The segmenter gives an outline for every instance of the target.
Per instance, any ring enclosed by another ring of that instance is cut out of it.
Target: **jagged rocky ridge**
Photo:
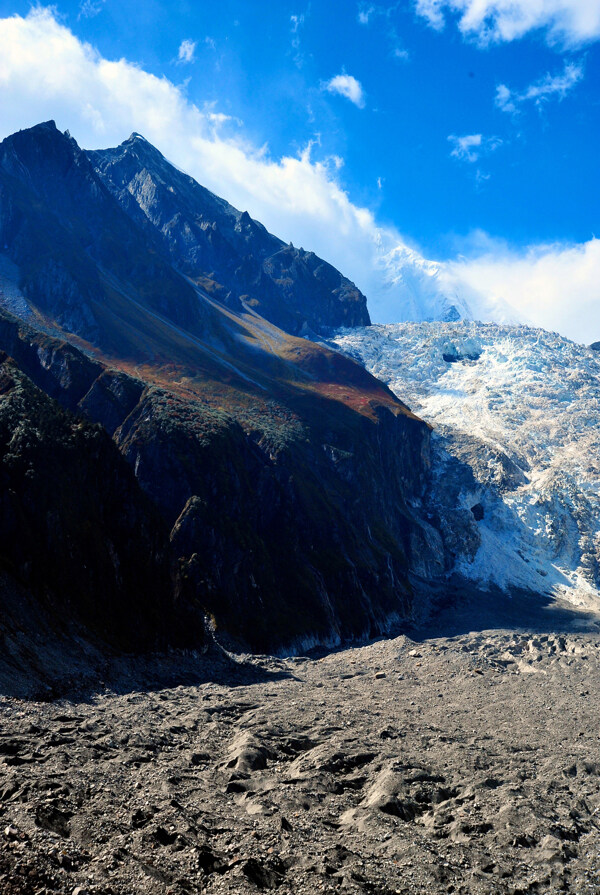
[[[430,429],[354,360],[278,328],[245,303],[221,302],[183,256],[174,266],[171,245],[130,207],[131,194],[113,196],[75,142],[48,122],[0,143],[0,286],[5,310],[0,321],[0,347],[48,396],[105,427],[162,519],[169,562],[170,601],[192,614],[207,613],[218,633],[261,651],[381,632],[394,620],[411,614],[421,603],[418,581],[443,573],[450,563],[420,503],[430,468]],[[298,254],[288,272],[279,305],[271,292],[265,313],[276,319],[298,303],[303,327],[335,326],[339,305],[346,320],[365,319],[354,316],[362,301],[336,271],[330,307],[310,316],[311,301],[318,310],[328,269]],[[257,226],[260,238],[275,250],[274,238]],[[144,143],[144,153],[161,158]],[[161,178],[176,169],[162,167]]]
[[[128,214],[158,238],[174,265],[220,300],[237,310],[250,309],[291,333],[320,333],[333,327],[370,325],[365,296],[335,268],[312,253],[284,244],[245,212],[240,212],[169,163],[162,154],[140,135],[135,133],[117,148],[87,152],[98,175]]]
[[[464,323],[397,324],[343,332],[335,339],[340,347],[365,363],[368,369],[406,398],[414,409],[435,427],[433,446],[435,474],[430,483],[429,506],[436,515],[447,549],[455,551],[457,568],[480,585],[525,588],[532,592],[562,594],[576,604],[597,607],[600,594],[600,479],[598,417],[600,406],[600,362],[597,352],[550,332],[524,327]]]

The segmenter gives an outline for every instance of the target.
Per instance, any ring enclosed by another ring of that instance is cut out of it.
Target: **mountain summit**
[[[234,310],[250,309],[293,334],[321,333],[326,330],[343,326],[370,325],[365,296],[332,266],[311,252],[288,245],[268,232],[263,225],[210,192],[165,159],[162,154],[139,134],[134,133],[117,148],[88,152],[89,157],[102,181],[132,218],[154,230],[159,237],[174,266]]]

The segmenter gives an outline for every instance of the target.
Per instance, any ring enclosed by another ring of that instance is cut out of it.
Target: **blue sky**
[[[137,129],[199,180],[260,219],[281,236],[315,249],[351,275],[372,300],[375,319],[409,316],[422,291],[427,308],[433,292],[461,290],[478,316],[495,315],[508,303],[506,318],[521,318],[564,331],[568,297],[543,298],[562,275],[567,286],[576,279],[581,313],[600,303],[597,240],[600,194],[597,157],[600,133],[600,0],[420,0],[391,4],[312,0],[304,3],[223,1],[219,3],[112,0],[61,1],[49,10],[31,11],[30,3],[0,0],[0,52],[3,34],[11,52],[0,53],[0,136],[52,116],[85,146],[110,145]],[[360,244],[363,237],[379,245],[375,257]],[[107,77],[108,63],[119,60],[123,68]],[[600,339],[600,312],[594,337]],[[153,89],[163,97],[154,104]]]

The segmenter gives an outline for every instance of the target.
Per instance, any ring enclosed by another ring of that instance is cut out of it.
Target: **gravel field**
[[[285,895],[326,892],[371,893],[600,893],[600,625],[595,616],[518,598],[496,601],[493,612],[473,599],[443,612],[434,626],[334,652],[288,658],[232,656],[216,648],[200,659],[170,657],[123,667],[103,690],[53,702],[0,699],[0,891],[3,895],[61,893],[109,895],[255,892],[270,889]]]

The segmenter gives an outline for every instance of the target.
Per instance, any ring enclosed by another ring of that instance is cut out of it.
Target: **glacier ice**
[[[432,500],[446,501],[452,476],[457,513],[470,509],[477,532],[476,549],[457,552],[455,569],[473,579],[507,589],[516,586],[562,595],[577,605],[599,606],[600,597],[600,354],[553,333],[531,327],[462,321],[380,325],[338,332],[334,340],[339,348],[359,360],[435,429],[434,444],[439,472]]]

